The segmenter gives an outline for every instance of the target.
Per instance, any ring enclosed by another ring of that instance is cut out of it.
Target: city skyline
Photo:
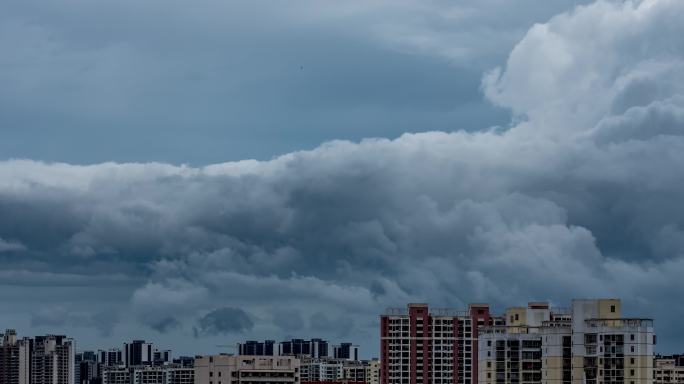
[[[680,353],[684,344],[680,321],[684,316],[684,204],[684,0],[442,0],[250,1],[106,0],[11,0],[0,3],[0,327],[14,328],[26,336],[54,332],[71,337],[84,347],[113,346],[130,339],[155,340],[180,353],[216,354],[238,341],[311,337],[353,343],[366,359],[380,348],[378,313],[386,308],[424,302],[441,307],[467,309],[470,303],[488,303],[493,314],[533,301],[559,306],[576,298],[621,298],[623,312],[655,318],[659,353]]]
[[[432,307],[426,303],[407,303],[404,308],[389,308],[381,314],[379,328],[380,356],[372,359],[361,359],[358,346],[345,342],[333,343],[319,338],[263,341],[248,340],[240,343],[233,353],[207,354],[195,353],[190,356],[174,356],[173,350],[157,348],[154,342],[143,340],[125,341],[121,348],[109,348],[77,352],[75,339],[62,335],[21,336],[12,328],[0,335],[0,384],[283,384],[628,384],[679,384],[684,377],[684,354],[663,355],[656,352],[657,336],[654,319],[624,312],[620,298],[595,299],[573,299],[567,307],[551,306],[549,302],[533,301],[524,306],[510,306],[502,313],[494,313],[487,303],[472,303],[466,310]]]

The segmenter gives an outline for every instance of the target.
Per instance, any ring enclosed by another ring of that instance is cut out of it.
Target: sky
[[[140,337],[185,355],[229,351],[223,346],[247,339],[322,338],[359,343],[363,357],[378,356],[378,316],[385,308],[426,301],[434,306],[465,308],[469,302],[489,302],[496,311],[538,299],[567,307],[572,298],[622,297],[624,315],[655,318],[659,353],[681,352],[684,281],[684,91],[684,2],[677,0],[592,1],[478,0],[448,1],[387,0],[330,2],[295,0],[286,2],[197,0],[192,7],[181,1],[7,1],[0,4],[0,233],[0,328],[16,328],[20,334],[64,333],[76,338],[79,349],[109,348]]]

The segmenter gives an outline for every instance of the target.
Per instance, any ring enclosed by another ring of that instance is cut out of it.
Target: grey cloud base
[[[375,354],[378,313],[386,307],[419,300],[446,306],[463,306],[472,301],[490,301],[497,309],[535,299],[562,305],[574,297],[623,297],[628,313],[655,317],[661,351],[672,351],[683,340],[678,331],[684,308],[673,304],[684,287],[684,206],[680,203],[684,192],[684,83],[679,75],[684,55],[681,45],[649,42],[678,39],[683,33],[683,2],[662,0],[624,3],[599,2],[533,27],[511,53],[506,67],[487,74],[482,85],[486,96],[495,103],[512,109],[522,122],[506,131],[406,134],[395,140],[333,141],[310,151],[294,152],[269,161],[240,161],[197,168],[154,163],[80,166],[16,160],[0,162],[0,255],[8,275],[24,276],[8,282],[16,292],[23,293],[21,279],[40,279],[42,284],[69,285],[76,292],[78,285],[119,284],[131,287],[126,298],[111,298],[142,324],[161,332],[209,338],[216,333],[232,340],[292,335],[348,338],[363,345],[368,355]],[[68,303],[79,311],[89,310],[79,302]],[[585,35],[597,36],[589,45]]]

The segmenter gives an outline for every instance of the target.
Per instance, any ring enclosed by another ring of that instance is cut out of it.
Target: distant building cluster
[[[248,340],[237,345],[235,354],[225,354],[174,358],[170,350],[159,349],[145,340],[134,340],[118,348],[94,351],[76,351],[74,340],[62,335],[20,337],[11,329],[0,335],[0,384],[684,384],[684,355],[663,356],[654,354],[655,337],[652,318],[622,317],[621,302],[617,299],[573,300],[569,308],[552,307],[547,302],[531,302],[523,307],[512,307],[499,314],[492,314],[488,304],[472,304],[465,310],[431,308],[426,304],[409,304],[404,308],[388,309],[380,318],[380,359],[361,360],[359,346],[346,342],[332,344],[322,339],[293,339],[279,342]]]

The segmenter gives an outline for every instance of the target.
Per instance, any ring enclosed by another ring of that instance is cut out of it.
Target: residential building
[[[676,355],[672,356],[657,356],[654,359],[654,384],[684,384],[684,355]]]
[[[130,384],[131,380],[131,369],[124,366],[104,366],[102,373],[102,384]]]
[[[112,348],[108,350],[98,350],[98,362],[103,366],[115,366],[124,365],[123,354],[121,349],[116,348]]]
[[[549,308],[548,303],[529,303],[527,308],[520,307],[510,308],[506,311],[507,325],[480,327],[479,350],[479,360],[482,365],[478,375],[480,384],[530,384],[534,383],[563,384],[652,384],[653,378],[652,360],[655,338],[652,319],[621,317],[621,300],[613,299],[573,300],[570,310]]]
[[[363,361],[341,360],[343,363],[342,369],[343,371],[343,379],[353,382],[367,382],[367,375],[368,361]]]
[[[341,380],[344,378],[344,366],[342,361],[327,358],[319,359],[305,357],[300,359],[300,378],[302,383],[321,382],[329,382]]]
[[[251,340],[242,343],[238,343],[238,354],[242,355],[265,356],[273,356],[277,354],[278,350],[275,346],[275,340],[267,340],[263,342]]]
[[[313,339],[309,340],[299,339],[293,339],[289,341],[284,341],[279,344],[278,355],[281,356],[307,356],[315,359],[329,357],[328,345],[327,341],[320,339]]]
[[[386,314],[380,317],[381,337],[381,353],[380,378],[381,384],[477,384],[478,362],[478,327],[500,325],[505,324],[503,317],[491,316],[488,304],[471,304],[467,310],[441,309],[430,309],[427,304],[409,304],[406,309],[388,309]]]
[[[380,360],[376,358],[369,361],[366,366],[366,382],[369,384],[380,384]]]
[[[179,356],[178,358],[174,358],[173,361],[173,365],[180,367],[186,368],[190,368],[194,367],[194,357],[186,356]]]
[[[171,350],[159,350],[155,349],[153,352],[153,363],[156,365],[164,365],[168,364],[172,362],[172,354]]]
[[[100,365],[98,362],[98,354],[92,351],[83,351],[75,354],[75,384],[101,384],[100,375]]]
[[[151,364],[154,358],[153,354],[154,350],[152,343],[146,343],[145,340],[134,340],[130,343],[124,343],[123,352],[123,358],[125,366],[130,367]]]
[[[130,367],[120,366],[109,366],[103,368],[102,377],[102,384],[194,384],[194,368],[177,364],[168,364],[166,365],[142,365]]]
[[[31,351],[30,384],[75,384],[75,361],[74,344],[73,340],[62,335],[48,335],[44,336],[37,336],[33,339]]]
[[[165,367],[164,372],[164,380],[162,384],[194,384],[194,368],[192,365],[188,366],[176,365],[174,362],[174,366]]]
[[[16,331],[12,329],[7,329],[4,334],[0,334],[0,384],[29,384],[30,374],[30,352],[31,344],[29,338],[18,339]]]
[[[359,347],[350,343],[340,343],[342,344],[333,346],[333,358],[337,359],[341,359],[355,361],[359,361]]]
[[[542,382],[542,340],[541,327],[558,313],[567,314],[567,310],[563,309],[552,311],[547,303],[533,302],[526,307],[515,307],[507,309],[505,315],[506,325],[480,327],[478,344],[479,364],[478,381],[482,384],[533,384]]]
[[[300,384],[300,360],[292,356],[276,356],[213,355],[195,358],[195,371],[194,384],[262,384],[275,382],[279,384]]]

